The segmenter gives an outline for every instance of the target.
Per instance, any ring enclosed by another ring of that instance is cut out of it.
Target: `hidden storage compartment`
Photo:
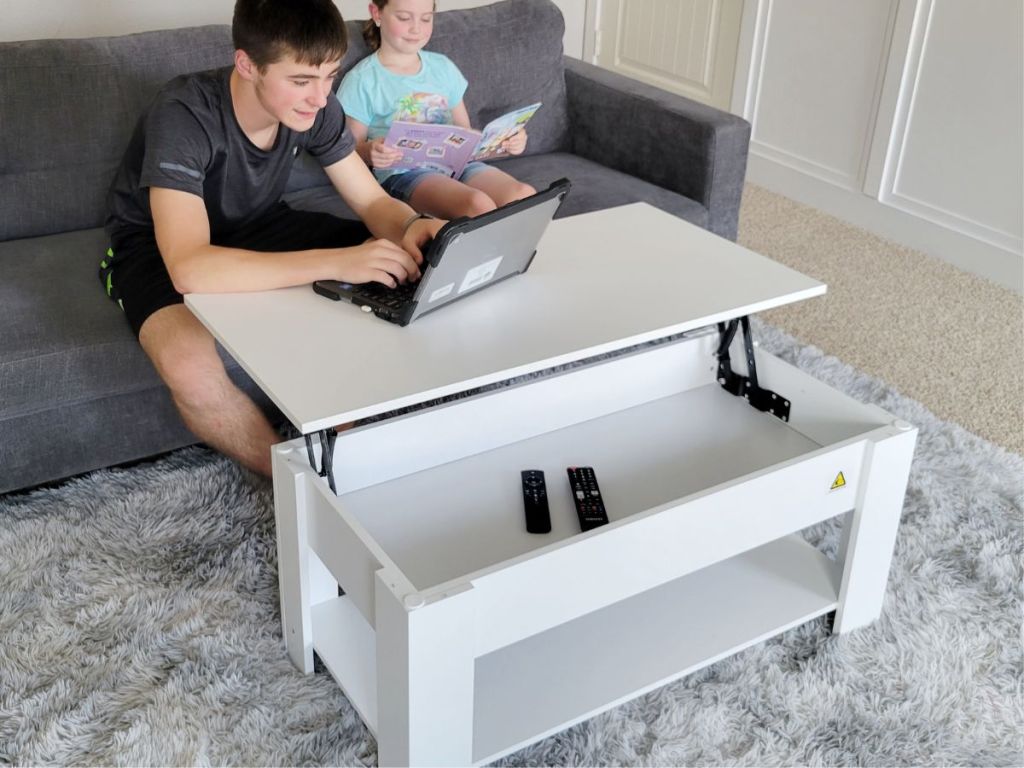
[[[760,383],[792,400],[789,422],[759,411],[723,390],[714,379],[716,333],[705,333],[414,413],[340,435],[335,450],[336,505],[345,508],[420,592],[462,580],[565,545],[580,536],[591,537],[707,493],[818,454],[886,423],[885,412],[852,400],[771,356],[758,353]],[[611,524],[581,535],[568,485],[566,466],[594,466]],[[545,472],[553,531],[541,536],[525,532],[520,470],[539,469]]]

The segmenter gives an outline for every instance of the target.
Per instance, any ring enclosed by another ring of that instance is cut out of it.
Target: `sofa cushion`
[[[553,181],[563,177],[569,178],[572,183],[572,190],[558,213],[561,217],[642,201],[703,227],[708,223],[708,211],[702,205],[679,194],[614,170],[575,155],[564,153],[551,153],[546,155],[517,157],[505,160],[496,165],[519,179],[539,189],[545,188]],[[285,196],[285,200],[293,207],[330,213],[345,218],[354,218],[353,214],[330,186],[297,191]]]
[[[135,338],[120,308],[106,297],[97,276],[98,263],[107,245],[103,229],[94,229],[0,243],[0,307],[3,313],[3,343],[0,347],[0,421],[48,409],[163,386],[154,369]],[[224,350],[219,351],[234,378],[238,365]]]
[[[707,226],[708,212],[704,206],[677,193],[620,172],[579,156],[566,153],[552,153],[535,157],[526,155],[501,161],[496,166],[538,189],[546,188],[552,181],[566,176],[572,183],[572,188],[559,212],[559,218],[636,202],[644,202],[702,227]]]
[[[0,243],[0,267],[5,277],[0,283],[0,304],[4,312],[4,343],[0,348],[0,417],[5,418],[108,394],[151,386],[157,382],[156,373],[136,341],[119,307],[105,297],[96,275],[98,263],[106,247],[105,233],[99,229]]]
[[[106,194],[135,124],[159,87],[177,74],[231,64],[232,50],[228,26],[211,26],[102,38],[0,43],[0,111],[3,137],[0,143],[0,241],[101,226],[106,215]]]
[[[440,13],[436,16],[435,29],[428,49],[445,54],[459,66],[469,83],[465,98],[473,126],[481,128],[489,121],[511,110],[540,101],[544,105],[528,124],[529,140],[527,154],[538,154],[568,149],[570,145],[569,123],[562,51],[564,20],[558,8],[549,0],[506,0],[485,7]]]

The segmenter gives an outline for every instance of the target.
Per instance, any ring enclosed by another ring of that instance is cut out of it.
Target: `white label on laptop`
[[[450,294],[454,288],[454,283],[450,283],[440,288],[439,288],[432,292],[428,299],[428,303],[432,303]]]
[[[491,280],[494,276],[504,256],[498,256],[498,257],[471,269],[467,272],[458,290],[459,294],[475,288]]]

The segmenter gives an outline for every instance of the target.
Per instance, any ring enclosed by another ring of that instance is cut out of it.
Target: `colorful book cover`
[[[390,167],[395,169],[410,168],[423,168],[437,170],[454,177],[458,177],[469,161],[499,157],[505,154],[499,146],[529,120],[542,104],[537,103],[506,114],[488,123],[482,131],[444,124],[419,123],[402,121],[393,121],[384,143],[403,151],[403,158]]]
[[[508,113],[489,122],[483,130],[477,147],[472,156],[471,160],[482,160],[507,154],[501,148],[502,143],[513,135],[532,118],[541,106],[541,103],[536,103]]]

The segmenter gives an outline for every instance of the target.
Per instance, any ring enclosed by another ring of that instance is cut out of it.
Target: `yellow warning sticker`
[[[830,489],[831,490],[836,490],[840,488],[845,487],[846,481],[844,475],[841,470],[837,475]]]

